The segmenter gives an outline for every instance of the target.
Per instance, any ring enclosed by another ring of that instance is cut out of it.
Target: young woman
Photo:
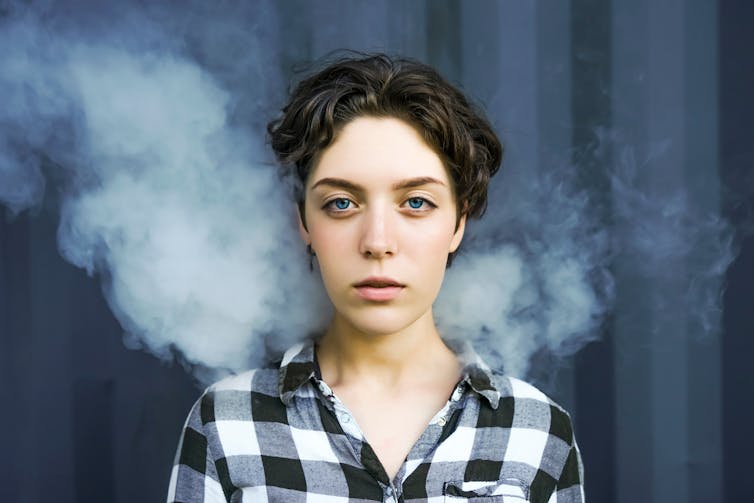
[[[286,174],[294,180],[302,242],[317,263],[335,314],[324,334],[287,350],[278,367],[248,371],[210,386],[192,408],[181,437],[171,478],[168,502],[272,501],[276,502],[417,501],[583,502],[582,464],[568,414],[534,387],[491,371],[469,345],[445,343],[434,324],[432,309],[446,269],[462,240],[467,219],[483,215],[488,181],[500,165],[503,148],[488,122],[458,91],[431,68],[416,61],[377,54],[342,59],[298,84],[279,118],[268,125],[273,148]]]

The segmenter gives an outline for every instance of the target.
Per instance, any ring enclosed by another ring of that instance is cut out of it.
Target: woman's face
[[[456,203],[452,183],[440,158],[422,139],[416,130],[403,121],[393,118],[358,117],[346,125],[340,132],[335,142],[322,152],[307,181],[305,204],[306,229],[300,224],[301,235],[316,253],[324,284],[337,316],[357,330],[370,335],[395,333],[409,326],[424,315],[431,315],[431,307],[439,291],[444,275],[448,253],[455,251],[461,241],[465,226],[465,216],[461,217],[456,231]],[[387,278],[396,285],[388,286],[370,278]]]

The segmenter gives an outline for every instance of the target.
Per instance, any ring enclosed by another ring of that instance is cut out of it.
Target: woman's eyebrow
[[[432,184],[438,184],[444,187],[445,183],[444,182],[435,178],[426,176],[424,177],[419,177],[407,179],[398,182],[392,185],[392,190],[397,190],[409,188],[413,188],[425,185]]]
[[[359,185],[344,179],[331,177],[327,177],[319,180],[312,185],[311,190],[313,190],[320,186],[325,185],[338,188],[341,188],[355,192],[362,192],[365,190]]]
[[[438,184],[445,187],[444,181],[431,177],[425,176],[423,177],[418,177],[402,180],[395,183],[391,186],[392,191],[417,187],[430,184]],[[326,185],[362,193],[365,191],[363,187],[350,181],[340,178],[327,177],[319,180],[312,185],[311,189],[313,190],[319,186]]]

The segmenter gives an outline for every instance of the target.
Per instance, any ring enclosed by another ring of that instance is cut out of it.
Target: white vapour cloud
[[[562,171],[558,177],[544,176],[530,180],[526,186],[515,186],[516,172],[508,177],[507,211],[495,224],[504,235],[494,238],[475,236],[469,249],[459,256],[448,271],[437,305],[438,321],[450,337],[469,337],[482,347],[493,365],[504,369],[507,374],[526,376],[532,355],[541,350],[560,356],[571,354],[598,335],[598,327],[612,302],[612,286],[607,268],[609,262],[607,232],[596,225],[585,194],[564,190],[563,186],[570,175]]]
[[[5,106],[0,109],[0,199],[14,214],[39,203],[45,191],[45,173],[54,172],[61,183],[60,251],[67,260],[101,278],[108,303],[126,331],[126,344],[168,359],[179,352],[186,361],[222,371],[243,369],[258,362],[268,349],[278,350],[326,324],[331,310],[319,279],[308,272],[308,259],[295,230],[293,206],[278,179],[260,129],[253,132],[233,125],[229,112],[239,103],[210,72],[212,53],[201,66],[151,24],[130,16],[128,27],[139,26],[149,49],[132,44],[114,25],[107,36],[86,39],[42,27],[34,16],[19,16],[6,21],[0,32],[0,90]],[[611,302],[608,232],[593,219],[588,195],[567,189],[569,176],[556,170],[550,178],[513,177],[506,180],[505,202],[491,201],[504,211],[488,215],[497,230],[463,244],[465,249],[448,271],[435,311],[441,332],[449,337],[471,337],[492,363],[515,375],[525,375],[531,355],[542,349],[559,355],[572,353],[593,337]],[[622,217],[633,223],[645,215],[634,213],[636,191],[628,185],[614,187],[616,197],[627,202]],[[689,244],[687,231],[672,235],[662,253],[670,257]],[[250,81],[243,88],[256,102],[270,100],[267,91]],[[259,41],[243,57],[253,59],[264,47]],[[255,76],[260,82],[272,77],[269,68]],[[654,257],[657,248],[648,245],[640,251]],[[698,230],[697,240],[715,230]],[[691,221],[683,229],[697,229]]]
[[[40,27],[31,21],[14,25],[3,46],[14,48],[11,59],[0,62],[3,90],[12,89],[19,109],[2,112],[0,119],[5,126],[37,133],[38,139],[17,135],[18,150],[3,149],[7,174],[2,200],[15,211],[37,203],[43,163],[62,163],[72,178],[62,201],[59,243],[62,256],[91,274],[100,273],[109,304],[128,334],[126,343],[168,358],[177,349],[186,360],[213,368],[239,370],[261,359],[267,346],[278,349],[323,324],[328,312],[325,296],[316,278],[308,272],[307,258],[293,227],[292,210],[260,137],[230,126],[227,118],[228,93],[194,62],[171,52],[135,53],[112,43],[84,44],[71,39],[46,40]],[[58,126],[68,128],[67,141],[58,148],[46,142]],[[20,163],[22,153],[36,163]],[[40,98],[55,96],[54,105]]]
[[[105,48],[74,50],[67,66],[84,115],[82,131],[89,146],[89,157],[97,182],[63,204],[60,244],[64,257],[91,272],[103,265],[109,274],[106,295],[127,330],[152,351],[163,356],[168,348],[175,347],[189,360],[215,368],[241,369],[262,356],[262,341],[267,334],[290,334],[287,339],[301,337],[322,321],[322,310],[291,309],[291,305],[306,305],[305,294],[313,292],[314,307],[321,307],[324,300],[314,279],[306,273],[302,245],[293,241],[291,206],[273,168],[260,164],[264,159],[262,139],[243,134],[227,125],[225,110],[228,97],[198,65],[166,55],[142,57]]]

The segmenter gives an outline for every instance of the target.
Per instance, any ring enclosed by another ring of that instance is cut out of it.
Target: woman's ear
[[[303,214],[303,203],[301,206],[297,205],[295,211],[297,215],[299,233],[301,237],[305,244],[310,244],[311,242],[308,231],[304,222],[302,212]]]
[[[454,253],[460,245],[465,231],[466,214],[465,213],[460,216],[458,222],[457,227],[450,244],[449,253]]]

